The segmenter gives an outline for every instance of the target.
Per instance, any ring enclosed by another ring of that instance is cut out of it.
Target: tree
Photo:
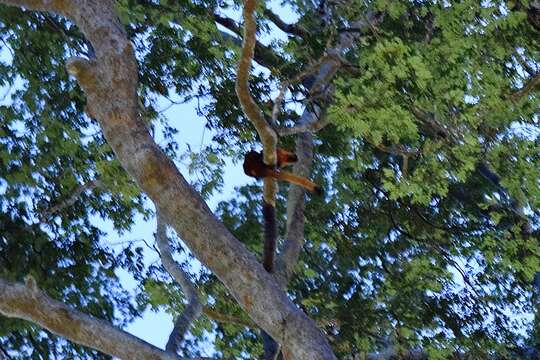
[[[534,2],[441,2],[404,1],[284,2],[299,20],[287,24],[267,4],[249,0],[241,3],[174,1],[0,0],[0,40],[11,55],[0,67],[0,85],[13,88],[10,104],[1,106],[0,174],[2,178],[0,268],[1,353],[22,358],[74,357],[83,358],[169,359],[198,356],[207,331],[217,335],[214,345],[223,358],[309,359],[358,358],[508,358],[537,356],[538,333],[533,315],[538,305],[535,277],[540,270],[538,239],[540,158],[538,116],[540,3]],[[222,186],[223,156],[239,162],[250,147],[262,146],[265,164],[274,165],[277,145],[297,150],[296,174],[315,178],[326,190],[325,197],[307,196],[299,186],[279,186],[272,180],[239,188],[237,197],[221,203],[215,216],[203,201]],[[158,99],[204,102],[200,112],[215,135],[207,148],[188,156],[209,178],[191,186],[174,165],[178,158],[174,127],[159,114]],[[135,213],[158,218],[156,241],[162,264],[147,266],[141,248],[130,244],[118,254],[103,243],[105,235],[92,220],[96,214],[111,221],[120,232],[131,228]],[[165,308],[176,315],[175,327],[163,351],[120,329],[148,306]],[[184,246],[206,267],[194,281],[187,267],[172,256]],[[124,289],[117,276],[118,269],[128,270],[141,285],[135,298]],[[287,37],[263,43],[263,33],[273,36],[279,31]],[[241,8],[242,22],[225,15]],[[158,131],[165,144],[155,142]]]

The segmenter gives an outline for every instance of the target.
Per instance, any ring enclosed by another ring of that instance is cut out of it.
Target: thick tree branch
[[[56,334],[79,344],[96,349],[106,354],[122,359],[135,359],[146,360],[150,359],[177,360],[177,356],[163,351],[128,333],[111,325],[107,322],[87,315],[51,298],[37,287],[34,279],[28,277],[25,284],[13,283],[0,279],[0,311],[4,316],[24,319],[32,322]]]
[[[197,192],[187,182],[176,167],[155,142],[139,116],[137,98],[137,65],[132,44],[128,40],[115,12],[113,0],[73,0],[69,1],[37,0],[20,1],[0,0],[1,3],[23,6],[45,11],[53,10],[70,18],[90,41],[95,50],[96,60],[71,59],[67,64],[68,71],[77,77],[87,96],[87,113],[98,120],[105,137],[123,166],[140,187],[154,202],[156,207],[167,223],[171,225],[197,258],[204,264],[220,279],[240,305],[258,325],[286,347],[295,359],[335,359],[327,340],[310,319],[290,301],[271,275],[267,273],[254,256],[226,228],[214,215]],[[247,71],[242,83],[247,86]]]
[[[305,217],[304,213],[305,209],[305,191],[302,187],[295,185],[291,185],[289,189],[287,201],[287,219],[285,241],[281,250],[276,260],[275,271],[278,281],[283,288],[286,288],[298,259],[304,238]],[[294,165],[293,171],[296,175],[308,177],[311,171],[311,166],[313,159],[313,135],[309,132],[298,134],[295,151],[299,161]],[[315,114],[306,109],[301,117],[308,119]]]
[[[164,266],[167,271],[180,286],[186,298],[187,302],[186,306],[182,314],[175,320],[175,324],[166,345],[166,350],[175,353],[179,350],[180,345],[185,335],[194,321],[200,316],[203,306],[200,300],[199,295],[195,287],[191,282],[188,276],[181,267],[174,259],[172,255],[172,251],[166,231],[166,225],[158,213],[157,218],[156,242],[160,253],[160,257]]]

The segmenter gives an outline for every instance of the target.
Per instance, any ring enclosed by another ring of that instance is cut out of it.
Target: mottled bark
[[[187,182],[175,166],[154,141],[138,114],[137,97],[137,66],[132,45],[128,40],[114,10],[114,1],[110,0],[29,0],[25,1],[1,0],[2,3],[55,12],[70,18],[77,25],[94,47],[96,58],[88,60],[79,58],[70,59],[67,64],[69,72],[76,77],[87,95],[87,113],[98,120],[106,138],[122,165],[143,191],[147,194],[167,223],[172,226],[197,258],[211,270],[224,284],[232,295],[257,325],[286,347],[294,359],[335,359],[324,335],[306,315],[293,304],[271,275],[267,273],[257,260],[225,227],[210,210],[201,197]],[[2,311],[9,312],[9,306]],[[61,334],[71,339],[70,335]]]
[[[13,283],[0,279],[0,312],[5,316],[18,318],[27,320],[39,325],[54,333],[67,338],[76,343],[90,347],[112,356],[122,359],[147,360],[156,359],[169,360],[178,359],[177,356],[165,352],[122,330],[115,327],[105,321],[89,316],[47,296],[44,292],[38,289],[34,280],[28,276],[26,284]]]
[[[253,99],[249,90],[249,76],[253,58],[256,41],[256,22],[254,12],[257,2],[256,0],[246,0],[244,3],[243,16],[244,20],[243,43],[237,70],[236,89],[236,93],[244,113],[254,126],[259,136],[263,146],[263,150],[264,162],[268,165],[274,166],[276,163],[276,154],[277,134],[267,122],[263,113]],[[270,199],[266,199],[271,204]]]

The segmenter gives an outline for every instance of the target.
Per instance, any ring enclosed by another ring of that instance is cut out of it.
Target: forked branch
[[[87,97],[87,112],[98,121],[105,137],[121,164],[131,177],[153,202],[167,224],[173,227],[179,236],[199,260],[222,281],[230,293],[256,324],[289,349],[295,358],[322,360],[335,358],[326,338],[310,319],[292,303],[285,292],[280,289],[273,276],[267,273],[256,258],[215,216],[201,197],[186,180],[172,161],[157,145],[140,117],[137,97],[138,73],[134,49],[116,15],[114,0],[30,0],[24,1],[0,0],[0,3],[23,6],[37,10],[57,12],[71,19],[90,42],[95,50],[96,59],[77,59],[69,62],[68,69],[78,80]],[[242,58],[245,63],[240,89],[247,89],[249,68],[253,54],[253,44],[255,25],[253,16],[254,2],[249,0],[248,29],[252,29],[252,35],[245,38],[247,53]],[[94,334],[85,333],[81,326],[80,333],[62,332],[69,339],[79,340],[83,337],[91,337],[89,346],[100,347],[99,341],[106,341],[102,333]],[[10,309],[18,309],[11,315],[23,318],[32,314],[32,309],[18,307],[17,301],[3,302],[3,312],[8,314]],[[247,112],[255,115],[255,119],[265,120],[247,92]],[[275,146],[276,134],[269,140]],[[136,356],[118,356],[122,358],[139,358]],[[146,359],[161,358],[148,355]],[[120,340],[115,346],[123,346]]]

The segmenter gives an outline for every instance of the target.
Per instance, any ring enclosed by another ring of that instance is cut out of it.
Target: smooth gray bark
[[[156,242],[160,253],[160,257],[163,265],[167,271],[180,286],[187,301],[184,311],[177,318],[166,345],[166,350],[175,353],[179,350],[181,343],[193,322],[201,315],[203,307],[199,295],[195,286],[190,280],[187,274],[177,262],[173,259],[173,251],[170,245],[170,241],[167,235],[167,226],[157,213],[157,219]]]

